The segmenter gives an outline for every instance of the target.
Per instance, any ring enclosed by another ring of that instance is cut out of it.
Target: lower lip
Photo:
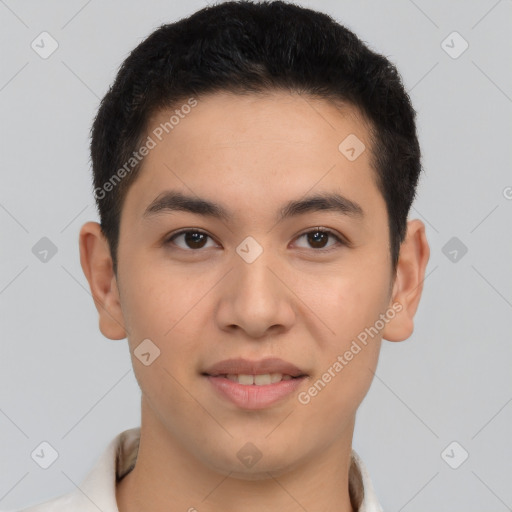
[[[300,377],[260,386],[254,385],[245,385],[232,381],[225,377],[215,376],[206,376],[208,380],[220,395],[228,399],[240,408],[257,410],[265,408],[270,406],[293,393],[302,384],[306,377]]]

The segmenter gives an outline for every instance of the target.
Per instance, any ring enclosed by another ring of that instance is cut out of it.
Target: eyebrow
[[[234,216],[222,206],[212,201],[197,197],[189,196],[177,191],[168,190],[162,193],[148,205],[143,214],[143,218],[149,218],[157,214],[183,211],[228,222]],[[281,221],[296,216],[319,211],[328,211],[359,220],[364,219],[364,210],[359,204],[337,193],[321,193],[301,199],[288,201],[277,213],[276,221]]]

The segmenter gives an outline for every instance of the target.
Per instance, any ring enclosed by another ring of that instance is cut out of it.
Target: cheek
[[[315,413],[308,413],[310,418],[324,418],[325,425],[318,424],[318,428],[326,428],[329,424],[333,431],[341,432],[355,412],[369,390],[378,361],[381,343],[381,334],[375,331],[375,325],[386,305],[385,296],[382,292],[382,283],[371,282],[363,283],[356,275],[345,280],[341,279],[337,286],[331,286],[331,293],[324,297],[326,306],[322,313],[336,334],[329,334],[324,340],[317,367],[317,372],[310,380],[306,393],[302,398],[301,403],[310,405]],[[329,411],[327,417],[324,411]]]
[[[126,269],[126,277],[123,282],[124,300],[122,300],[122,308],[130,330],[128,338],[132,360],[138,378],[142,379],[141,388],[149,384],[156,393],[162,382],[167,382],[167,386],[172,386],[173,381],[172,376],[183,382],[183,374],[190,370],[189,366],[183,365],[183,361],[193,361],[197,358],[198,346],[202,339],[201,330],[204,326],[205,308],[208,303],[204,300],[205,290],[209,287],[205,281],[193,281],[184,273],[178,272],[154,264],[134,265]],[[137,350],[142,341],[148,339],[158,348],[154,350],[159,354],[154,363],[159,367],[158,378],[146,371],[145,367],[137,360]]]
[[[134,257],[130,265],[126,265],[123,280],[123,291],[122,304],[123,312],[131,328],[130,333],[134,343],[139,337],[161,339],[163,343],[169,338],[175,325],[180,325],[185,316],[201,298],[201,289],[193,284],[187,276],[165,265],[158,265],[153,261],[145,261],[139,258],[138,263]]]
[[[202,324],[199,318],[204,312],[199,301],[204,291],[193,286],[190,281],[155,265],[140,266],[127,269],[128,279],[124,280],[125,299],[123,303],[123,312],[128,318],[130,332],[128,338],[134,373],[141,389],[155,411],[168,411],[169,415],[183,414],[191,408],[190,397],[183,385],[187,380],[193,362],[197,357],[198,349],[197,344],[201,338],[198,330]],[[149,352],[150,364],[146,365],[141,354]],[[141,272],[142,267],[148,269]]]
[[[359,270],[352,266],[350,273],[331,283],[323,297],[322,314],[332,331],[324,340],[320,367],[315,378],[320,380],[315,387],[318,391],[318,405],[322,404],[326,407],[333,406],[339,411],[356,408],[369,389],[378,360],[381,343],[381,328],[380,315],[385,312],[388,302],[387,292],[389,284],[383,268],[373,276],[368,276],[362,265]]]
[[[329,316],[329,321],[335,333],[332,337],[337,348],[342,349],[344,345],[348,343],[359,335],[364,329],[374,325],[380,314],[383,313],[388,304],[388,290],[389,282],[383,269],[371,275],[367,272],[368,264],[364,262],[359,265],[351,266],[349,271],[336,280],[331,282],[328,287],[324,288],[323,304],[322,311]]]

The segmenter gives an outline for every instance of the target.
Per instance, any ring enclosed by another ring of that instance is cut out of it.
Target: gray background
[[[512,111],[512,1],[506,0],[450,1],[324,1],[297,2],[330,13],[398,66],[417,112],[425,173],[410,217],[424,220],[432,252],[413,337],[402,343],[383,342],[381,358],[372,387],[358,414],[354,446],[365,462],[385,511],[504,511],[512,508],[512,378],[510,369],[512,314],[512,187],[511,159]],[[1,340],[0,373],[0,508],[8,510],[36,503],[67,492],[79,484],[109,442],[120,431],[140,424],[140,392],[133,375],[126,341],[109,341],[101,335],[93,301],[79,263],[78,232],[84,221],[98,220],[93,201],[88,150],[88,132],[99,103],[128,52],[161,23],[171,22],[206,5],[200,1],[26,1],[0,0],[1,68],[0,72],[1,148],[0,226],[1,230],[0,275]],[[60,454],[56,462],[44,471],[29,456],[42,441],[48,441]],[[48,59],[42,59],[30,46],[42,31],[48,31],[60,46]],[[44,264],[31,251],[42,237],[49,237],[58,252]],[[453,55],[462,49],[462,39],[445,38],[456,30],[470,44],[467,50],[455,59]],[[455,470],[446,464],[459,462],[464,449],[470,457]],[[458,259],[453,262],[453,247],[442,248],[455,236]],[[455,440],[460,445],[443,457],[442,452]],[[468,248],[464,256],[460,250],[461,243]]]

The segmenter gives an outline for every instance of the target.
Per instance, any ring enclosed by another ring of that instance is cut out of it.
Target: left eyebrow
[[[293,200],[287,203],[279,212],[278,220],[281,221],[287,218],[308,213],[320,211],[330,211],[359,220],[364,219],[364,210],[359,204],[337,193],[323,193],[307,197],[302,200]]]
[[[219,219],[228,222],[233,216],[226,208],[212,201],[197,197],[189,196],[177,191],[170,190],[162,193],[144,210],[143,217],[147,218],[159,213],[171,213],[175,211],[183,211],[207,217]],[[359,204],[337,193],[321,193],[298,200],[289,201],[278,211],[276,218],[278,222],[288,218],[318,211],[330,211],[359,220],[364,218],[364,210]]]

